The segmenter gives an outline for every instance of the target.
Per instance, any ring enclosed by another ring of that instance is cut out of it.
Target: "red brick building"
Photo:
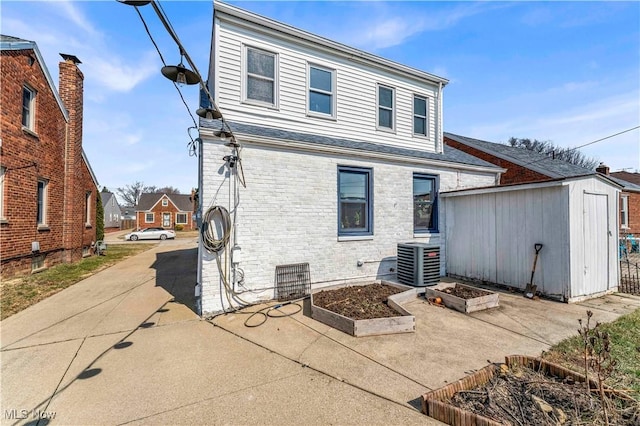
[[[135,206],[137,228],[142,229],[152,227],[161,227],[167,229],[174,229],[179,225],[185,230],[191,230],[195,229],[192,216],[194,212],[193,198],[189,195],[177,194],[153,193],[145,193],[141,195],[137,206]]]
[[[623,186],[620,198],[620,232],[621,236],[631,234],[636,237],[640,237],[640,173],[633,173],[621,171],[609,173],[611,178]],[[605,173],[610,172],[607,167]]]
[[[35,42],[0,35],[0,67],[2,78],[1,91],[2,113],[0,125],[1,136],[0,193],[0,241],[2,276],[7,277],[19,273],[40,270],[58,263],[76,261],[89,254],[96,235],[96,202],[98,193],[97,182],[82,148],[83,74],[78,68],[79,60],[74,56],[61,54],[64,60],[59,65],[59,93],[56,88]]]

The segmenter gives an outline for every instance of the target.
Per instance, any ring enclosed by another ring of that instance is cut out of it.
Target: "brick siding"
[[[32,50],[9,51],[3,50],[0,63],[2,78],[1,96],[2,104],[1,131],[2,135],[1,162],[5,170],[3,207],[4,211],[0,240],[3,277],[31,271],[32,242],[40,242],[40,252],[46,256],[45,266],[81,259],[83,247],[88,247],[95,238],[95,205],[88,225],[85,224],[85,194],[91,191],[93,203],[98,192],[82,155],[82,75],[73,63],[62,63],[61,67],[76,75],[77,80],[71,88],[66,78],[61,78],[60,85],[71,120],[67,123],[38,61],[30,62],[36,58]],[[36,91],[34,134],[22,129],[22,92],[25,84]],[[36,223],[37,199],[37,182],[40,178],[47,181],[46,196],[46,226],[39,228]],[[65,177],[65,154],[69,171]],[[68,138],[69,150],[64,146]]]

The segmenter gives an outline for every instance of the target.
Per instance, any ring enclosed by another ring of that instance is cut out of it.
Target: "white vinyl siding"
[[[281,128],[304,133],[357,140],[431,152],[435,152],[436,119],[437,115],[435,109],[438,104],[438,86],[411,76],[381,70],[344,57],[333,55],[269,35],[244,28],[239,28],[218,19],[216,23],[215,76],[215,95],[217,103],[225,112],[225,120],[270,127]],[[277,112],[265,110],[264,106],[245,102],[243,98],[243,63],[245,44],[269,52],[277,53],[278,65],[277,94]],[[338,114],[335,120],[319,120],[308,116],[307,64],[320,64],[325,68],[335,70],[336,110]],[[391,139],[388,132],[377,131],[377,84],[395,88],[395,135]],[[428,138],[415,138],[413,132],[413,97],[416,92],[427,98],[427,115],[434,118],[428,122]]]

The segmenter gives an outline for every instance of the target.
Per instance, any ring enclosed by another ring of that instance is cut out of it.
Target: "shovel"
[[[539,253],[544,245],[540,243],[536,243],[534,246],[535,250],[535,255],[531,274],[530,283],[527,284],[525,290],[525,297],[532,299],[536,295],[537,285],[533,285],[533,280],[536,268]]]

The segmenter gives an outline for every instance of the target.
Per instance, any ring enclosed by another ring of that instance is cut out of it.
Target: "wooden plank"
[[[312,303],[311,310],[311,314],[312,318],[332,327],[351,335],[354,335],[354,320],[348,318],[336,313],[314,305]]]

